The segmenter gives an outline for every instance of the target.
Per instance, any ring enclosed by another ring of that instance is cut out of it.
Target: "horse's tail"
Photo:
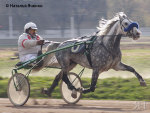
[[[43,65],[41,67],[33,69],[33,71],[38,71],[42,69],[44,67],[60,67],[60,66],[55,56],[55,53],[51,53],[47,55],[43,58]],[[52,42],[47,46],[46,51],[47,52],[51,51],[55,49],[59,46],[60,42]]]

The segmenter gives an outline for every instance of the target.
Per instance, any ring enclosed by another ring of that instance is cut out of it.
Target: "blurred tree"
[[[148,0],[117,0],[113,1],[111,0],[107,0],[108,12],[107,11],[108,17],[111,17],[116,13],[120,11],[122,11],[126,13],[128,17],[135,20],[139,22],[140,25],[144,27],[145,26],[150,26],[150,20],[149,22],[150,12],[150,6],[149,8],[150,1]]]
[[[8,24],[8,17],[11,13],[13,20],[13,29],[18,30],[23,30],[23,28],[24,24],[30,21],[36,22],[40,30],[53,29],[61,29],[61,33],[63,37],[64,31],[64,29],[69,28],[70,28],[70,17],[74,16],[75,26],[75,30],[76,28],[79,36],[80,34],[80,29],[87,28],[93,29],[94,28],[98,25],[98,21],[101,17],[108,18],[113,18],[111,17],[115,15],[115,13],[122,11],[126,13],[129,17],[139,22],[141,26],[150,26],[150,20],[149,22],[150,12],[150,6],[149,8],[150,1],[148,0],[113,0],[115,1],[109,0],[0,0],[0,16],[1,14],[0,23],[0,30],[4,30],[3,29],[7,30],[9,25]],[[6,7],[6,4],[18,4],[16,5],[32,4],[43,5],[43,7],[33,8],[14,8]]]

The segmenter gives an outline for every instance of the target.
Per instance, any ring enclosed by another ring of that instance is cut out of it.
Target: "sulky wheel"
[[[27,101],[29,97],[30,93],[30,85],[28,79],[24,75],[20,73],[17,73],[13,75],[10,79],[8,83],[8,85],[7,94],[9,99],[14,106],[20,106],[24,105]]]
[[[66,103],[70,104],[74,104],[78,102],[80,99],[82,95],[82,92],[81,91],[77,91],[77,93],[76,98],[73,98],[72,95],[72,91],[68,89],[68,88],[65,82],[63,81],[61,81],[60,88],[62,97]],[[73,73],[69,73],[68,76],[68,77],[70,81],[73,85],[73,87],[74,85],[76,89],[81,89],[82,87],[82,83],[80,78],[77,74]]]

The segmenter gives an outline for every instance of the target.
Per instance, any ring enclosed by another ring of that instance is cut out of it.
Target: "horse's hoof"
[[[51,95],[48,89],[49,88],[42,88],[41,91],[42,94],[45,94],[49,96],[50,98],[51,96]]]
[[[91,92],[91,89],[83,89],[82,92],[84,94]]]
[[[142,86],[147,86],[145,82],[146,81],[141,81],[140,84]]]
[[[77,98],[77,91],[74,89],[73,88],[71,96],[74,98]]]

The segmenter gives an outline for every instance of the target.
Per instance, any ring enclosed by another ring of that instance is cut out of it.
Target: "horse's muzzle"
[[[134,27],[131,34],[133,35],[130,37],[134,38],[132,39],[135,40],[139,39],[141,35],[141,31],[138,29]]]

